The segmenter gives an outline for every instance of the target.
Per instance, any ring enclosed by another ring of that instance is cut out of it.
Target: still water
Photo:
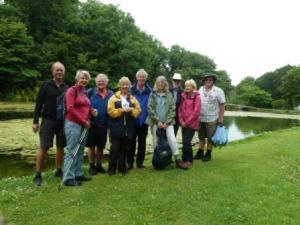
[[[7,177],[14,176],[33,175],[35,166],[35,157],[38,141],[38,135],[33,136],[31,130],[27,129],[22,133],[21,129],[10,129],[11,134],[5,134],[10,137],[4,139],[1,137],[0,150],[0,179]],[[229,142],[243,139],[250,136],[263,132],[287,128],[300,125],[300,121],[291,119],[266,118],[250,117],[225,117],[224,123],[228,129],[229,133]],[[54,168],[54,151],[50,150],[45,165],[46,169],[50,170]],[[24,126],[24,121],[29,128],[32,120],[11,120],[14,127],[20,126]],[[11,147],[7,149],[14,149],[12,150],[5,150],[5,147],[15,143],[16,141],[19,147],[13,148]],[[151,143],[152,138],[149,134],[148,143]],[[0,129],[5,129],[6,125],[2,125]],[[146,147],[151,149],[151,144]],[[6,121],[0,121],[0,123],[4,123]],[[179,134],[178,140],[181,142]],[[15,137],[15,139],[9,139]]]

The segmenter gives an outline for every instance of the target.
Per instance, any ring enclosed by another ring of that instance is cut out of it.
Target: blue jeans
[[[67,149],[64,161],[64,177],[63,181],[65,181],[71,179],[75,179],[75,177],[78,177],[83,175],[82,167],[83,161],[83,156],[85,144],[87,138],[87,134],[80,145],[80,146],[76,155],[74,157],[75,150],[78,144],[79,144],[79,140],[84,129],[82,126],[77,123],[71,121],[65,120],[65,124],[64,128],[67,144],[66,149],[67,147]],[[69,165],[70,167],[69,171],[67,171]]]

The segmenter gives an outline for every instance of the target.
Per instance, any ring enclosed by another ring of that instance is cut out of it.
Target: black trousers
[[[118,169],[119,172],[126,172],[127,168],[126,163],[126,156],[128,152],[129,141],[127,137],[123,138],[111,138],[111,149],[109,157],[109,171],[115,171]]]
[[[182,154],[182,159],[185,163],[186,161],[190,162],[193,162],[193,154],[192,149],[191,142],[195,133],[195,130],[191,128],[186,128],[182,127],[182,139],[183,143]]]
[[[148,132],[148,125],[144,124],[141,126],[135,127],[134,136],[132,140],[130,142],[130,146],[129,151],[127,157],[127,161],[128,165],[133,165],[134,161],[134,158],[136,150],[136,142],[138,142],[137,155],[136,159],[136,163],[137,165],[141,165],[144,163],[146,148],[146,140]]]

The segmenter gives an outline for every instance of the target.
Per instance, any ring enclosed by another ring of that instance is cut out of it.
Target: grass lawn
[[[246,225],[250,224],[269,225],[295,225],[300,223],[300,127],[285,130],[265,133],[239,142],[232,143],[220,150],[216,148],[213,154],[213,160],[209,162],[196,161],[191,169],[184,171],[177,169],[172,166],[162,172],[152,169],[149,158],[146,164],[147,169],[135,169],[127,176],[117,175],[113,177],[106,175],[96,175],[90,183],[84,183],[82,187],[72,188],[64,187],[61,192],[57,192],[58,179],[53,177],[52,173],[45,174],[43,184],[40,188],[32,185],[32,177],[12,178],[0,180],[0,209],[8,224],[37,225],[82,225],[86,224],[105,225],[113,224],[132,225],[152,224],[157,225],[187,225],[192,224],[223,225]]]

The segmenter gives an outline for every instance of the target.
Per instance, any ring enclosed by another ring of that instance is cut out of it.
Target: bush
[[[285,100],[281,99],[276,100],[272,101],[271,105],[272,103],[272,108],[277,109],[284,109],[286,108],[286,104]]]

